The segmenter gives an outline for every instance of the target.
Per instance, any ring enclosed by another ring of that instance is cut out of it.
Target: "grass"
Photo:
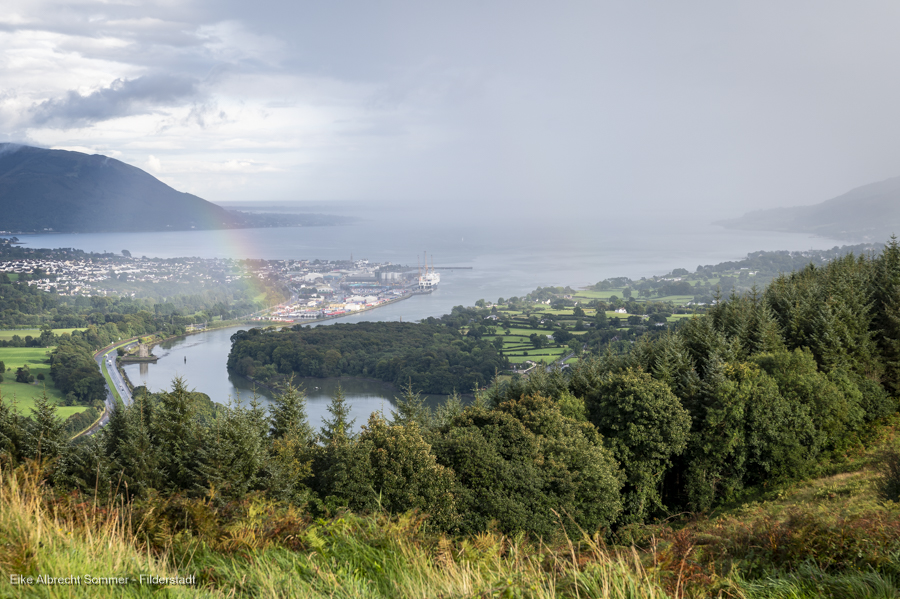
[[[578,290],[574,298],[576,299],[584,298],[588,300],[599,299],[608,299],[614,295],[621,299],[623,298],[622,293],[624,288],[616,288],[602,291],[592,290]]]
[[[46,391],[47,397],[58,405],[58,414],[63,419],[87,409],[83,406],[62,406],[63,395],[54,385],[50,376],[50,365],[46,362],[49,358],[50,348],[0,348],[0,359],[6,366],[7,372],[3,374],[4,380],[0,385],[0,393],[5,400],[14,404],[19,412],[24,415],[29,415],[36,399],[40,397]],[[19,383],[15,382],[15,370],[22,365],[27,365],[32,375],[45,374],[45,381],[36,380],[33,384]]]
[[[527,361],[539,362],[543,360],[549,363],[559,358],[570,350],[567,348],[544,348],[537,350],[527,350],[529,355],[511,355],[504,353],[508,358],[510,363],[519,364],[523,363]]]
[[[83,577],[148,575],[169,576],[177,575],[177,569],[164,564],[166,559],[142,553],[135,545],[129,532],[129,522],[119,517],[120,511],[98,510],[89,502],[76,502],[63,513],[45,500],[46,492],[33,472],[21,470],[15,474],[1,472],[0,493],[0,537],[5,541],[0,547],[0,570],[4,571],[0,584],[0,597],[83,597],[106,596],[147,597],[154,596],[155,587],[133,585],[110,587],[87,586]],[[36,577],[40,575],[57,577],[82,576],[81,584],[64,586],[32,585],[11,585],[10,574]],[[181,596],[177,588],[171,590],[171,596]]]
[[[665,526],[649,527],[643,533],[663,540],[656,548],[683,556],[684,571],[696,576],[712,579],[730,576],[747,597],[811,598],[816,597],[900,597],[900,503],[882,500],[878,492],[880,478],[879,463],[887,447],[900,448],[896,432],[900,426],[900,417],[881,429],[882,437],[867,448],[858,447],[828,466],[834,473],[814,479],[751,494],[744,499],[721,507],[704,517],[694,517],[678,528]]]
[[[384,598],[517,597],[539,599],[574,598],[669,598],[656,573],[647,570],[636,552],[611,553],[594,537],[553,547],[490,532],[462,540],[422,532],[423,519],[411,514],[399,517],[346,515],[335,519],[312,522],[294,509],[249,499],[218,512],[203,500],[153,499],[141,503],[100,506],[93,499],[76,496],[53,498],[32,471],[21,468],[14,473],[0,471],[0,566],[5,576],[0,582],[0,595],[22,597],[149,597]],[[197,585],[156,587],[132,583],[114,587],[60,586],[10,586],[8,572],[27,577],[80,575],[137,577],[145,575],[176,577],[196,576]]]
[[[40,336],[42,330],[35,328],[29,329],[10,329],[0,330],[0,340],[10,340],[15,335],[17,335],[23,339],[27,336],[31,336],[35,338]],[[61,328],[57,329],[53,329],[53,334],[60,335],[64,333],[70,334],[74,331],[86,330],[82,328]]]

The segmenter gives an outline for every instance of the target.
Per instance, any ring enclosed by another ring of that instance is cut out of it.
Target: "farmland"
[[[26,336],[30,336],[36,338],[40,336],[42,330],[35,328],[30,328],[28,329],[8,329],[0,330],[0,340],[10,340],[15,336],[25,339]],[[57,328],[52,330],[55,335],[70,334],[76,330],[83,330],[85,329],[73,328]]]
[[[0,385],[0,394],[5,402],[11,402],[21,414],[28,415],[34,406],[34,401],[46,392],[47,397],[59,405],[58,414],[63,419],[87,409],[83,406],[62,406],[62,393],[55,387],[50,376],[50,367],[49,362],[50,348],[0,348],[0,360],[6,365],[6,371],[3,375],[3,381]],[[31,374],[35,376],[35,380],[32,384],[15,382],[15,375],[16,369],[21,366],[28,366]],[[37,378],[40,374],[44,374],[44,381]]]

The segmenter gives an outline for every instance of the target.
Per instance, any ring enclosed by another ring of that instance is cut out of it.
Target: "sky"
[[[605,2],[458,1],[453,2],[158,0],[4,0],[0,28],[0,141],[105,154],[144,169],[172,186],[215,202],[353,201],[373,206],[395,202],[488,214],[507,212],[535,214],[561,209],[595,219],[688,212],[720,217],[736,216],[752,209],[817,203],[864,184],[900,175],[900,4],[895,2],[763,1]]]

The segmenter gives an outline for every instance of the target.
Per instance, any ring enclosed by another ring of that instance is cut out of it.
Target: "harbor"
[[[441,276],[434,266],[427,263],[427,254],[415,270],[404,267],[395,267],[389,264],[369,268],[367,261],[362,261],[353,269],[309,273],[295,281],[290,301],[274,306],[250,319],[255,322],[290,323],[316,323],[368,311],[404,300],[416,295],[432,293],[440,284]]]

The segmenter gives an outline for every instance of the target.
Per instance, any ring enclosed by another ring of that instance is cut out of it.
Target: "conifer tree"
[[[159,402],[154,411],[150,434],[157,444],[161,470],[166,485],[172,489],[192,489],[196,481],[195,472],[200,441],[196,419],[196,407],[195,402],[182,377],[175,377],[171,391],[160,394]]]
[[[446,425],[463,411],[464,407],[460,395],[454,390],[447,398],[444,403],[437,408],[434,419],[434,427],[441,427]]]
[[[396,411],[392,410],[391,415],[392,419],[395,424],[404,425],[414,421],[422,429],[428,429],[431,425],[432,417],[430,409],[425,404],[425,399],[420,393],[415,391],[410,379],[407,385],[402,388],[403,394],[398,398],[396,398],[397,407]]]
[[[291,435],[310,440],[314,437],[312,428],[309,423],[306,410],[306,393],[301,389],[294,386],[292,377],[285,386],[284,392],[275,395],[270,410],[271,425],[270,434],[273,439],[281,439]]]
[[[102,496],[108,496],[110,492],[115,490],[109,485],[113,477],[109,469],[109,463],[104,454],[104,445],[100,435],[82,435],[74,442],[70,444],[58,461],[53,480],[55,486],[65,489],[78,489],[83,493],[90,494],[97,493]]]
[[[873,325],[876,341],[879,346],[885,365],[884,384],[895,396],[900,395],[900,244],[896,236],[892,236],[876,263],[873,285],[874,314]]]
[[[346,401],[345,394],[339,384],[326,410],[331,414],[331,417],[323,419],[323,426],[320,433],[321,440],[327,445],[344,443],[352,438],[352,428],[356,419],[350,419],[350,406]]]
[[[64,423],[59,417],[56,405],[49,401],[45,390],[35,401],[35,405],[25,426],[24,434],[23,454],[25,458],[36,460],[46,463],[59,457],[64,450],[68,442],[64,429]]]
[[[122,412],[122,436],[115,449],[112,474],[115,479],[111,482],[117,487],[122,486],[121,492],[134,496],[146,497],[152,489],[161,490],[168,486],[162,470],[163,459],[160,448],[152,428],[154,412],[151,398],[146,392],[134,395],[132,406],[123,409],[117,408],[115,412]]]
[[[198,465],[199,486],[210,496],[214,494],[226,499],[239,499],[250,491],[262,489],[262,476],[268,459],[267,424],[255,393],[249,408],[231,404],[225,407],[202,433],[203,442],[199,447],[197,459]]]
[[[354,421],[349,418],[350,409],[342,389],[339,385],[327,409],[332,417],[323,419],[323,425],[319,437],[323,445],[316,448],[313,463],[314,476],[311,481],[325,511],[331,511],[348,506],[353,498],[374,492],[366,482],[370,478],[370,474],[357,471],[368,467],[364,456],[367,450],[360,447],[351,431]]]
[[[15,406],[8,403],[0,397],[0,465],[11,465],[15,466],[22,458],[22,446],[24,439],[23,420],[16,411]]]
[[[267,466],[268,478],[267,485],[268,491],[272,496],[299,505],[305,503],[309,497],[308,480],[312,472],[312,463],[315,441],[315,434],[308,421],[306,410],[306,397],[304,392],[294,386],[290,379],[284,392],[275,396],[270,412],[271,416],[271,459]]]

